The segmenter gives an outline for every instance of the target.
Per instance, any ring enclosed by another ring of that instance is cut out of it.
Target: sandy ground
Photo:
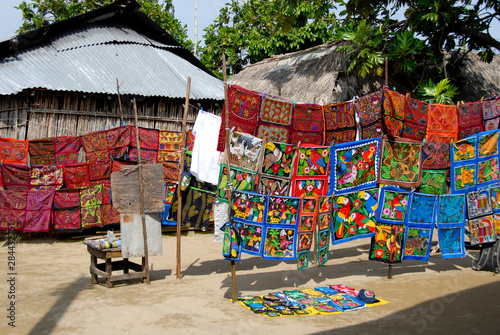
[[[238,294],[262,294],[278,290],[340,284],[373,290],[377,296],[390,302],[389,304],[342,314],[269,318],[256,314],[230,301],[231,293],[230,263],[221,258],[221,244],[213,243],[212,233],[190,233],[182,237],[182,280],[176,280],[176,235],[163,235],[163,256],[150,257],[152,283],[148,285],[135,281],[119,283],[109,290],[102,284],[91,284],[89,271],[90,257],[81,241],[65,241],[49,239],[21,242],[16,245],[16,328],[8,327],[7,310],[9,306],[7,278],[7,246],[1,241],[0,255],[2,267],[0,301],[1,319],[0,334],[251,334],[266,332],[270,334],[295,334],[332,333],[334,329],[342,333],[368,334],[477,333],[493,333],[500,331],[500,277],[491,272],[471,270],[471,260],[478,257],[478,250],[469,250],[466,258],[442,260],[440,254],[432,255],[429,262],[406,261],[393,267],[393,279],[387,279],[387,264],[367,260],[369,244],[367,239],[355,241],[331,248],[330,259],[325,267],[297,271],[295,262],[280,262],[247,255],[236,265]]]

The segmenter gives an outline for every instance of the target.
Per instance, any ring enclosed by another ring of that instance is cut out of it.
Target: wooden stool
[[[122,258],[121,248],[113,248],[98,250],[87,245],[87,249],[90,255],[91,263],[90,267],[91,281],[94,285],[98,283],[98,276],[106,277],[106,287],[111,288],[114,281],[125,280],[139,278],[143,282],[146,277],[145,264],[145,257],[142,257],[142,265],[129,261],[127,257],[117,261],[112,261],[113,258]],[[123,269],[123,274],[115,275],[112,274],[113,271],[118,271]],[[98,264],[97,259],[105,260],[105,263]],[[129,274],[129,269],[136,271]]]

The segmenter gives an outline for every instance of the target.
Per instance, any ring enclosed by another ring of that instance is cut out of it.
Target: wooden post
[[[389,68],[388,63],[388,57],[385,57],[385,86],[388,87],[388,82],[389,78],[388,69]],[[390,262],[388,265],[388,274],[387,278],[390,279],[392,279],[392,265]]]
[[[187,79],[187,90],[184,109],[182,129],[182,139],[180,160],[179,165],[181,173],[180,172],[177,188],[178,201],[177,214],[177,223],[176,236],[177,240],[176,261],[176,278],[179,279],[181,278],[181,233],[182,211],[182,196],[181,187],[182,171],[184,166],[185,154],[184,146],[185,140],[186,129],[187,117],[189,106],[190,86],[191,82],[191,78],[189,76]]]
[[[225,133],[226,137],[225,152],[225,157],[227,168],[227,175],[228,185],[232,185],[230,173],[229,150],[230,137],[229,124],[229,114],[228,95],[227,90],[228,90],[226,70],[226,58],[224,53],[223,56],[223,77],[224,81],[225,109],[225,126],[226,130]],[[231,271],[232,293],[232,299],[233,303],[237,301],[236,278],[235,261],[231,259]],[[229,218],[231,211],[231,202],[232,192],[229,187],[227,194],[228,194],[228,198]]]
[[[121,124],[119,125],[122,125],[123,121],[123,116],[121,100],[119,89],[119,84],[118,79],[116,76],[117,91],[119,106],[120,118]],[[136,120],[136,127],[137,125],[137,119]],[[137,117],[137,115],[135,116]]]
[[[136,140],[138,153],[138,164],[139,162],[138,169],[139,180],[140,200],[140,208],[142,220],[143,233],[144,243],[144,255],[143,259],[144,263],[144,269],[146,272],[146,282],[149,286],[150,282],[149,265],[148,255],[147,234],[144,207],[144,197],[142,175],[142,164],[140,144],[139,130],[138,126],[137,113],[136,99],[134,97],[133,102],[133,107],[135,119]]]

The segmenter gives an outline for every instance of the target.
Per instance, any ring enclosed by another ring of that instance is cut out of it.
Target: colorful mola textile
[[[265,227],[265,238],[263,250],[263,258],[268,259],[276,259],[281,260],[292,259],[296,259],[297,230],[297,227],[293,225],[270,225]]]
[[[108,160],[110,159],[107,148],[106,130],[101,130],[103,131],[92,132],[81,136],[81,140],[83,148],[86,154],[86,161],[97,161]]]
[[[236,218],[244,222],[246,221],[260,223],[264,223],[265,215],[265,211],[267,207],[267,197],[263,194],[241,191],[235,191],[232,195],[231,215],[231,219]]]
[[[331,150],[332,159],[332,163],[330,179],[330,189],[329,194],[333,194],[338,195],[364,189],[372,188],[376,186],[379,167],[379,158],[380,138],[375,139],[363,140],[334,146]]]
[[[500,213],[500,185],[497,186],[493,185],[489,187],[491,201],[492,211],[495,213]]]
[[[282,98],[264,94],[264,96],[257,124],[255,135],[260,138],[266,138],[271,141],[290,143],[291,139],[292,121],[292,102],[286,101]]]
[[[62,231],[66,230],[71,231],[81,231],[81,217],[80,194],[79,189],[63,189],[56,191],[53,204],[53,227],[55,230]]]
[[[107,148],[108,152],[110,158],[119,157],[126,153],[131,142],[131,126],[124,126],[122,127],[117,127],[106,131]]]
[[[103,190],[102,184],[87,187],[80,190],[81,216],[81,224],[83,229],[87,228],[96,227],[102,227],[101,210]]]
[[[378,178],[379,183],[390,185],[394,185],[412,187],[420,186],[422,173],[422,144],[419,142],[399,137],[395,137],[392,141],[386,136],[383,140],[381,146],[380,168]]]
[[[372,237],[370,247],[369,256],[369,260],[374,260],[392,264],[401,262],[402,258],[402,251],[405,238],[405,225],[395,224],[377,223],[375,236]]]
[[[30,140],[29,143],[30,165],[50,165],[52,166],[56,164],[55,153],[55,145],[54,138],[48,138],[44,139]]]
[[[437,219],[438,237],[442,258],[463,257],[465,256],[465,244],[464,240],[465,228],[465,194],[456,194],[454,195],[442,195],[438,197],[438,212],[436,217]]]
[[[29,143],[28,141],[25,141],[7,138],[0,138],[0,160],[3,162],[1,163],[26,165],[27,163]]]
[[[378,189],[370,189],[359,191],[333,197],[332,243],[337,244],[350,241],[355,239],[374,236],[377,222],[375,215],[378,207]]]
[[[186,132],[186,152],[191,155],[194,147],[195,137],[193,134],[192,130],[190,130]]]
[[[306,176],[311,177],[328,176],[330,160],[330,146],[324,147],[318,146],[298,146],[298,158],[296,159],[295,176]]]
[[[384,92],[383,107],[383,120],[389,136],[401,136],[403,128],[405,104],[406,96],[397,92],[397,91],[390,90],[384,87],[383,92]]]
[[[450,144],[446,143],[434,142],[426,142],[423,147],[423,152],[425,157],[422,164],[423,169],[430,169],[437,170],[448,169],[450,164]]]
[[[26,217],[27,199],[28,190],[0,190],[0,230],[4,230],[8,229],[12,227],[16,230],[22,230],[24,226]]]
[[[292,109],[292,128],[290,140],[292,144],[304,143],[318,145],[323,145],[324,141],[323,137],[324,131],[324,124],[325,122],[323,114],[323,108],[321,105],[311,104],[295,104]]]
[[[260,176],[259,181],[258,192],[262,194],[278,195],[287,196],[290,194],[290,180],[286,179],[276,178],[269,176]]]
[[[62,186],[63,182],[63,171],[62,167],[52,166],[31,166],[31,173],[30,179],[31,188],[37,189],[54,187],[54,188],[58,189]]]
[[[462,139],[483,131],[482,108],[482,104],[481,100],[476,102],[469,102],[460,104],[457,106],[458,120],[458,139]]]
[[[26,221],[22,232],[48,232],[52,216],[52,209],[55,192],[54,188],[47,190],[32,190],[28,192],[26,212]]]
[[[353,102],[346,102],[342,103],[325,105],[324,109],[325,127],[325,144],[331,145],[333,143],[337,144],[342,143],[351,142],[356,140],[356,125],[354,107]]]
[[[493,213],[490,193],[490,189],[488,187],[484,187],[474,191],[466,193],[467,209],[467,217],[469,220],[485,216]]]
[[[288,144],[269,141],[265,144],[263,163],[261,171],[262,175],[267,175],[280,178],[291,179],[293,164],[297,156],[297,151],[295,146]]]
[[[86,187],[90,185],[89,168],[87,163],[75,163],[77,164],[67,165],[63,165],[63,177],[65,184],[66,188],[73,188]]]
[[[326,195],[328,191],[328,179],[321,177],[307,177],[297,177],[293,178],[292,183],[292,187],[291,194],[297,197],[322,196]]]
[[[138,165],[137,164],[137,162],[133,161],[115,158],[113,158],[112,163],[112,172],[116,172],[121,171],[121,167],[124,166]]]
[[[212,188],[209,190],[198,187],[193,187],[189,186],[187,190],[183,192],[182,201],[181,224],[185,226],[200,230],[206,230],[210,220],[210,215],[214,203],[217,198]],[[173,197],[169,215],[170,220],[177,220],[178,204],[178,197],[176,192]],[[195,185],[200,186],[201,183],[197,182]],[[203,183],[205,188],[207,187],[207,183]]]
[[[236,190],[248,191],[250,192],[254,191],[258,177],[256,173],[242,169],[233,167],[230,170],[231,181],[229,182],[233,185],[228,185],[227,171],[227,167],[225,164],[221,164],[220,167],[219,180],[217,188],[217,196],[219,200],[223,202],[227,202],[228,196],[227,191],[227,187],[231,186],[233,191]]]
[[[230,165],[235,166],[252,171],[257,172],[260,167],[259,164],[264,144],[263,140],[254,136],[247,134],[235,132],[230,132],[229,157]]]
[[[139,139],[141,151],[141,161],[147,164],[151,163],[153,164],[157,163],[159,143],[159,131],[154,129],[143,128],[139,127]],[[131,140],[130,142],[131,146],[129,151],[129,155],[131,160],[138,161],[138,155],[136,135],[136,127],[132,127],[130,132]]]
[[[496,232],[494,219],[492,214],[484,217],[469,220],[470,242],[471,246],[487,243],[496,243]]]
[[[500,114],[500,96],[492,98],[482,100],[482,112],[483,116],[484,130],[487,131],[494,130],[499,128]]]
[[[458,129],[457,107],[454,105],[431,104],[429,115],[429,121],[426,140],[429,141],[433,141],[445,143],[451,143],[457,141]]]
[[[404,115],[404,124],[403,128],[402,137],[411,139],[416,140],[422,142],[426,135],[429,113],[429,104],[425,102],[409,97],[408,96],[405,102]]]
[[[256,222],[239,222],[237,218],[235,221],[236,225],[240,227],[239,229],[241,238],[241,252],[247,253],[253,255],[262,256],[262,243],[263,239],[264,225]]]
[[[377,221],[379,222],[401,224],[405,223],[407,219],[407,208],[408,210],[410,192],[404,190],[393,186],[386,186],[381,189],[379,200],[379,207],[377,213]]]
[[[74,164],[78,162],[78,154],[80,150],[81,144],[80,137],[70,136],[60,136],[54,138],[55,144],[55,149],[56,165],[70,165]]]
[[[262,102],[262,95],[235,85],[228,86],[228,103],[229,127],[231,130],[234,126],[234,131],[247,133],[253,135],[255,134],[256,125]],[[219,135],[217,150],[223,152],[225,148],[226,124],[226,111],[224,105],[221,121],[222,119]]]
[[[429,194],[440,195],[445,193],[446,185],[446,179],[448,170],[433,170],[423,169],[422,174],[422,182],[419,188],[419,192]]]
[[[177,162],[180,160],[182,139],[182,133],[173,131],[159,130],[159,143],[158,158],[158,162],[163,162],[170,161]]]
[[[113,164],[111,160],[105,160],[101,161],[90,161],[88,162],[89,172],[89,179],[92,181],[96,181],[110,178],[112,171],[112,164]]]
[[[436,210],[437,196],[433,195],[418,193],[411,193],[406,228],[406,237],[405,246],[403,250],[403,260],[409,259],[427,261],[429,257],[433,231],[434,229],[434,215]]]
[[[438,239],[441,253],[443,259],[446,258],[465,257],[465,245],[464,240],[465,228],[461,226],[439,227],[438,225]]]
[[[26,166],[22,165],[6,164],[1,164],[2,177],[3,185],[5,189],[10,190],[26,190],[30,189],[30,168]]]
[[[354,105],[355,111],[359,118],[361,126],[362,133],[361,135],[362,139],[366,139],[375,138],[382,136],[382,123],[381,118],[382,114],[383,92],[382,90],[373,93],[365,96],[355,100]]]
[[[224,231],[223,240],[223,246],[222,253],[225,260],[239,261],[241,257],[241,238],[240,234],[238,230],[234,225],[227,221],[220,229]]]

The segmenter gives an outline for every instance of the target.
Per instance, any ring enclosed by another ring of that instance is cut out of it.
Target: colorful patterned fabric
[[[2,179],[4,188],[8,190],[26,190],[30,189],[30,169],[26,166],[20,165],[6,164],[2,164],[1,168],[2,172]]]
[[[256,193],[240,191],[236,191],[232,194],[231,217],[230,215],[231,220],[235,218],[241,221],[246,222],[251,222],[264,223],[265,215],[265,211],[267,207],[267,198],[265,195]]]
[[[266,224],[274,224],[290,226],[297,226],[298,221],[300,218],[301,198],[296,197],[268,196],[268,200],[266,214],[267,212],[266,220]]]
[[[166,182],[177,182],[179,181],[180,173],[179,163],[175,162],[162,162],[163,166],[163,170],[164,180]]]
[[[309,104],[295,104],[292,109],[292,130],[290,139],[292,144],[305,143],[317,145],[323,145],[324,141],[323,137],[324,127],[324,122],[323,109],[321,105]]]
[[[193,135],[192,130],[190,130],[186,132],[186,149],[187,153],[192,153],[194,145],[195,140],[195,136]]]
[[[402,251],[405,238],[405,225],[395,224],[377,223],[375,236],[371,240],[369,255],[369,260],[374,260],[392,264],[401,262],[402,258]]]
[[[297,269],[303,269],[308,267],[309,265],[310,254],[310,250],[304,250],[302,251],[298,251],[297,254]]]
[[[28,190],[0,190],[0,230],[6,230],[10,228],[10,227],[14,227],[14,230],[22,230],[24,226],[26,218],[27,198]]]
[[[333,206],[332,207],[333,197],[328,196],[326,197],[319,197],[318,202],[317,216],[316,220],[318,225],[317,248],[317,252],[318,266],[323,266],[328,261],[329,253],[330,237],[332,229],[330,223],[331,222]]]
[[[262,139],[243,133],[233,132],[230,133],[229,156],[230,165],[235,166],[252,171],[257,172],[260,167],[259,164],[264,144]]]
[[[137,164],[137,162],[133,161],[126,160],[122,159],[113,158],[112,163],[112,172],[117,172],[121,171],[121,167],[124,166],[138,165]]]
[[[483,131],[482,108],[482,104],[481,100],[476,102],[469,102],[460,104],[457,106],[458,122],[458,139],[466,138],[475,134]]]
[[[493,213],[491,200],[490,193],[490,189],[486,187],[487,188],[481,188],[476,191],[473,191],[466,194],[467,208],[467,216],[468,220],[478,218],[483,216],[488,215]]]
[[[457,107],[454,105],[431,104],[429,115],[429,122],[427,132],[427,141],[435,141],[443,143],[451,143],[457,141],[458,128]]]
[[[376,139],[364,140],[333,146],[331,151],[332,157],[332,163],[330,179],[330,189],[329,194],[333,193],[337,195],[355,191],[374,187],[377,183],[377,179],[379,167],[379,158],[380,138]]]
[[[482,102],[482,110],[483,118],[484,130],[487,131],[498,129],[499,125],[500,111],[500,96],[488,99],[484,99]]]
[[[437,223],[438,227],[445,225],[465,225],[465,194],[446,194],[438,197],[439,202],[438,205]]]
[[[292,169],[295,158],[296,160],[297,152],[294,146],[290,144],[280,143],[268,141],[265,146],[264,153],[264,157],[262,165],[261,173],[264,175],[268,175],[277,177],[282,178],[290,179],[292,176]]]
[[[26,165],[27,163],[29,143],[28,141],[25,141],[7,138],[0,138],[0,160],[3,162],[1,163]]]
[[[287,101],[281,100],[281,98],[265,94],[263,99],[262,104],[261,110],[259,116],[260,121],[280,125],[287,126],[291,125],[292,121],[292,103]]]
[[[377,221],[392,224],[402,224],[406,222],[407,218],[407,211],[409,203],[409,198],[410,192],[404,190],[393,186],[386,186],[381,189],[379,200],[379,209],[377,212]]]
[[[65,184],[66,188],[75,188],[86,187],[90,185],[89,169],[88,164],[84,163],[75,163],[77,164],[67,165],[63,166],[63,177]]]
[[[31,188],[41,188],[54,187],[58,189],[62,186],[63,182],[63,172],[62,167],[50,166],[32,166],[31,171],[30,182]]]
[[[228,197],[226,187],[231,186],[232,190],[239,190],[253,192],[256,185],[257,179],[257,174],[253,172],[238,168],[232,167],[230,170],[231,182],[232,186],[228,184],[227,171],[227,167],[225,164],[221,164],[220,167],[219,180],[217,188],[217,196],[219,200],[223,202],[227,202]]]
[[[117,127],[106,131],[107,150],[110,158],[119,157],[126,153],[131,142],[131,126],[125,126],[123,127]]]
[[[356,140],[356,123],[355,119],[354,106],[353,102],[344,102],[346,103],[331,104],[324,106],[325,130],[325,144],[330,145],[333,143],[337,144],[342,143],[351,142]]]
[[[303,146],[299,146],[297,150],[298,150],[298,159],[296,159],[295,174],[297,176],[311,176],[309,177],[327,176],[329,171],[330,155],[330,147]]]
[[[86,161],[99,161],[103,160],[110,159],[108,154],[107,145],[106,131],[102,130],[104,131],[99,131],[86,134],[81,136],[81,142],[84,150],[86,154]]]
[[[241,247],[241,252],[247,253],[253,255],[262,256],[262,243],[263,239],[264,225],[256,222],[238,222],[236,219],[236,226],[240,225]]]
[[[58,210],[54,209],[53,214],[53,226],[54,230],[59,231],[81,231],[81,210],[79,206],[74,208],[70,208]]]
[[[434,229],[434,222],[437,200],[437,196],[433,195],[418,193],[412,193],[410,196],[406,230],[405,234],[406,234],[405,246],[403,250],[403,260],[409,259],[427,261],[429,257],[433,231]]]
[[[332,232],[332,243],[337,244],[347,242],[356,239],[374,236],[377,221],[375,216],[378,206],[378,189],[369,189],[363,191],[355,192],[333,197]]]
[[[258,192],[262,194],[279,195],[286,196],[290,195],[291,184],[290,180],[286,179],[276,178],[268,176],[261,176],[259,179]]]
[[[484,217],[469,220],[470,242],[471,246],[477,245],[485,243],[496,243],[496,232],[494,219],[492,214]]]
[[[158,158],[158,162],[171,161],[177,162],[180,160],[182,139],[182,133],[173,131],[159,130],[159,141]]]
[[[438,237],[442,258],[461,257],[465,257],[465,244],[464,240],[465,228],[465,194],[458,194],[456,195],[443,195],[438,197],[438,208],[437,219]]]
[[[153,164],[157,163],[159,143],[159,131],[154,129],[143,128],[139,127],[139,137],[141,152],[141,158],[142,162],[147,164],[151,163]],[[130,133],[131,138],[130,143],[129,155],[131,160],[138,161],[138,154],[136,136],[136,127],[132,127]]]
[[[382,114],[383,92],[382,90],[376,92],[360,98],[355,100],[354,105],[355,110],[360,120],[361,127],[362,133],[362,139],[366,139],[375,138],[382,136],[382,125],[381,118]]]
[[[258,93],[233,85],[228,87],[228,101],[229,129],[235,127],[234,130],[238,132],[242,132],[254,135],[263,97]],[[219,132],[219,139],[217,149],[218,151],[223,152],[225,148],[226,124],[226,111],[224,106],[221,119],[221,126]]]
[[[429,113],[429,104],[425,102],[409,97],[408,96],[405,102],[404,113],[404,124],[403,128],[402,137],[422,142],[426,135]]]
[[[423,147],[423,152],[425,157],[421,166],[425,169],[436,169],[434,170],[448,169],[450,162],[450,144],[437,142],[426,142]]]
[[[435,209],[437,201],[437,196],[433,195],[426,194],[420,193],[412,193],[410,198],[409,205],[407,222],[410,224],[421,224],[434,225],[434,217]]]
[[[55,147],[56,165],[70,165],[74,164],[78,162],[78,153],[80,150],[81,144],[80,137],[68,136],[62,136],[58,137],[55,137]]]
[[[102,227],[101,210],[102,201],[103,185],[93,185],[80,190],[81,216],[81,225],[83,229],[94,227]]]
[[[291,195],[298,197],[319,196],[323,196],[327,194],[328,182],[328,178],[316,177],[317,178],[311,177],[297,177],[292,180],[292,186]]]
[[[500,213],[500,186],[493,186],[493,185],[489,187],[491,201],[492,211],[495,213]]]
[[[228,260],[239,261],[241,256],[241,237],[237,228],[231,223],[227,222],[221,229],[224,231],[223,242],[223,249],[222,253],[224,257],[224,259]]]
[[[446,179],[448,170],[434,170],[422,169],[422,182],[419,188],[419,192],[429,194],[440,195],[445,193],[446,185]]]
[[[422,170],[422,143],[411,140],[397,137],[393,140],[389,140],[388,137],[384,137],[381,147],[380,168],[378,178],[379,183],[389,185],[393,185],[413,187],[419,186],[421,182]]]
[[[54,138],[49,138],[45,139],[30,140],[29,144],[30,164],[33,165],[56,165],[55,154],[55,145]]]
[[[465,247],[464,240],[465,228],[460,226],[454,227],[444,227],[442,228],[438,227],[438,240],[443,260],[444,258],[465,257]]]
[[[276,259],[280,260],[289,259],[296,259],[297,230],[296,226],[286,225],[282,226],[278,225],[276,226],[266,226],[264,247],[263,252],[263,257],[266,259]]]
[[[105,179],[109,179],[111,175],[112,171],[112,161],[110,160],[103,160],[101,161],[92,161],[88,162],[89,174],[89,179],[92,181],[102,180]]]
[[[52,208],[55,192],[54,188],[47,190],[33,190],[29,191],[27,196],[26,217],[26,221],[22,232],[48,232],[52,216]]]
[[[405,104],[406,99],[405,95],[401,94],[396,91],[390,90],[384,87],[383,92],[384,92],[383,107],[383,120],[388,133],[391,136],[401,136],[403,128]]]

